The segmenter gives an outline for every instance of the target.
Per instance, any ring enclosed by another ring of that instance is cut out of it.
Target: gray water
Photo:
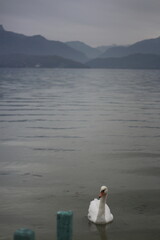
[[[12,239],[13,232],[18,228],[25,227],[33,229],[36,233],[37,239],[42,240],[56,239],[56,211],[61,210],[74,210],[74,240],[87,239],[100,240],[139,239],[152,240],[160,239],[159,222],[160,207],[159,209],[160,185],[159,176],[160,168],[160,70],[121,70],[87,69],[0,69],[0,197],[0,239],[5,240]],[[109,194],[107,202],[114,216],[114,222],[104,227],[98,227],[88,222],[87,217],[89,202],[99,195],[100,185],[107,185],[109,189]]]

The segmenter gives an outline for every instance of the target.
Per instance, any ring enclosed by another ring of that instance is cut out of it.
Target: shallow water
[[[25,227],[33,229],[39,240],[46,240],[55,239],[56,231],[56,211],[61,210],[74,210],[74,240],[83,239],[107,240],[128,239],[155,240],[160,238],[159,223],[159,217],[160,211],[159,207],[160,139],[160,71],[140,70],[69,69],[0,69],[0,150],[1,154],[0,161],[0,239],[7,240],[11,239],[14,231],[18,228]],[[109,189],[108,204],[114,216],[114,222],[104,227],[97,227],[87,221],[87,212],[90,200],[98,196],[100,185],[107,185]]]

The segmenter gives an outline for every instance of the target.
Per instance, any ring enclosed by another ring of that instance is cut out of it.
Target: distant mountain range
[[[75,49],[76,50],[80,51],[87,56],[88,59],[91,59],[99,57],[102,53],[99,49],[95,48],[92,47],[82,42],[78,41],[69,41],[71,42],[66,42],[67,45]]]
[[[69,59],[63,58],[59,56],[42,56],[36,55],[18,54],[7,54],[3,55],[0,55],[0,67],[23,68],[47,68],[87,68],[87,66],[86,65],[79,62],[74,61]]]
[[[160,37],[153,39],[149,39],[138,42],[129,46],[100,46],[95,48],[88,45],[82,42],[78,41],[72,41],[64,43],[59,41],[49,40],[40,35],[28,36],[21,34],[5,30],[1,24],[0,27],[0,67],[59,67],[57,68],[64,67],[83,68],[87,67],[94,68],[135,68],[160,69]]]
[[[0,31],[0,54],[18,54],[39,55],[56,55],[65,58],[71,59],[76,61],[83,62],[87,60],[87,58],[83,53],[76,50],[70,47],[66,44],[59,41],[54,41],[48,40],[41,36],[40,35],[28,36],[23,35],[4,30],[3,26],[1,24]]]
[[[112,68],[117,69],[115,68],[124,69],[160,69],[160,55],[148,54],[132,54],[134,55],[129,55],[124,57],[112,58],[100,58],[94,59],[88,62],[87,63],[88,66],[92,68]]]
[[[104,58],[111,57],[122,57],[127,56],[133,54],[141,53],[146,54],[159,54],[160,56],[160,37],[153,39],[149,39],[137,42],[136,43],[129,46],[116,46],[108,49],[100,56]]]

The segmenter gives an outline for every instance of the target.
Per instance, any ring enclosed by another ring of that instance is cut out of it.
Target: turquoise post
[[[72,232],[73,232],[72,228],[73,222],[73,212],[71,211],[61,211],[57,212],[57,240],[72,240]]]
[[[35,234],[32,230],[23,228],[16,230],[16,232],[14,234],[14,240],[35,240]]]

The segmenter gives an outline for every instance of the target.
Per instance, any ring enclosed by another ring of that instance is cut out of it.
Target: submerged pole
[[[24,228],[23,228],[16,230],[14,234],[14,240],[35,240],[35,234],[32,230]]]
[[[72,240],[72,232],[73,232],[72,228],[73,222],[73,212],[71,211],[61,211],[57,212],[57,240]]]

